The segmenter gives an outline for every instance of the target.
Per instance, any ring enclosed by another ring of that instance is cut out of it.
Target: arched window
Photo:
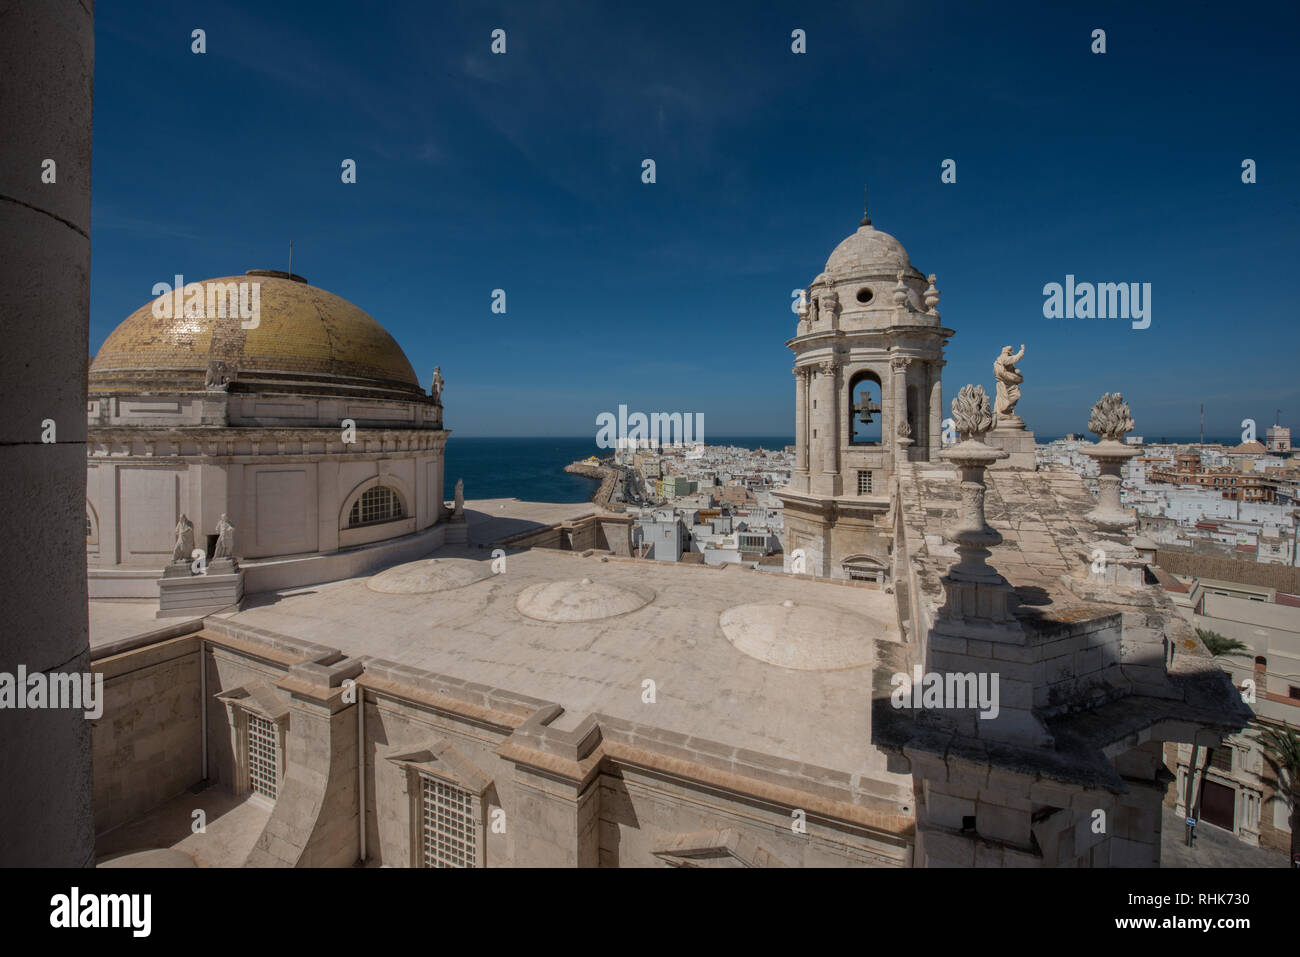
[[[351,508],[348,527],[355,527],[389,521],[403,517],[400,499],[392,488],[380,484],[364,491]]]
[[[850,407],[848,411],[850,445],[880,445],[882,440],[882,389],[879,379],[871,371],[861,371],[851,378],[849,391]]]
[[[841,566],[847,578],[852,581],[863,581],[883,584],[888,581],[889,573],[888,565],[880,557],[865,555],[852,555],[842,560]]]

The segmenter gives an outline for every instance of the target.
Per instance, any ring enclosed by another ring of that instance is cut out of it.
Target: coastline
[[[591,502],[604,510],[612,510],[611,498],[621,479],[621,472],[617,469],[584,461],[578,461],[565,466],[563,472],[601,481],[600,485],[590,498]]]

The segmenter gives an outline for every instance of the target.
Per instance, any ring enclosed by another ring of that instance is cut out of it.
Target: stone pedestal
[[[1084,447],[1080,451],[1097,461],[1099,470],[1099,496],[1097,506],[1084,516],[1096,524],[1103,538],[1127,543],[1127,537],[1136,523],[1136,518],[1123,509],[1121,501],[1121,470],[1124,463],[1141,452],[1140,447],[1126,445],[1113,439],[1105,439],[1089,447]]]
[[[1000,449],[1008,453],[1007,458],[992,463],[989,467],[996,470],[1005,469],[1036,470],[1035,437],[1033,432],[1026,429],[1023,421],[1017,416],[999,418],[997,426],[985,436],[984,442],[991,447]]]
[[[1002,536],[987,524],[984,507],[985,493],[984,471],[996,462],[1004,460],[1008,453],[983,442],[981,436],[974,436],[941,453],[941,457],[957,465],[961,479],[962,510],[957,522],[945,532],[944,538],[955,545],[959,560],[941,580],[947,596],[939,616],[945,627],[973,621],[981,625],[1005,623],[1012,619],[1012,588],[996,570],[987,564],[991,547],[1002,543]]]
[[[468,540],[468,526],[462,511],[459,515],[454,514],[446,520],[447,526],[443,544],[465,544]]]
[[[1116,597],[1108,590],[1117,586],[1121,588],[1137,588],[1145,585],[1145,568],[1148,562],[1133,546],[1124,542],[1103,538],[1099,538],[1083,545],[1077,553],[1086,569],[1084,573],[1072,576],[1067,586],[1081,597],[1102,601]]]
[[[160,606],[156,618],[187,616],[192,617],[205,615],[232,608],[239,608],[242,602],[244,587],[242,570],[237,569],[225,574],[216,574],[210,565],[208,574],[178,576],[165,573],[163,578],[158,579]]]

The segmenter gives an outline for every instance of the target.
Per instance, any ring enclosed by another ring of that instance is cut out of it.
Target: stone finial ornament
[[[175,529],[176,533],[176,540],[170,560],[175,563],[189,563],[194,546],[194,526],[184,513],[179,518]]]
[[[797,313],[800,320],[805,321],[809,318],[811,306],[807,289],[800,290],[800,295],[797,307]]]
[[[214,550],[213,557],[214,562],[223,559],[234,560],[234,534],[235,528],[228,518],[227,513],[222,513],[217,523],[216,530],[218,537]]]
[[[990,410],[988,397],[982,385],[967,385],[962,387],[952,402],[952,410],[956,430],[963,440],[969,439],[980,441],[993,426],[993,417]]]
[[[928,277],[929,286],[925,292],[925,296],[924,301],[928,311],[932,314],[937,314],[937,308],[940,298],[940,293],[936,287],[936,274],[932,273]]]
[[[961,510],[956,522],[945,531],[945,539],[955,544],[959,559],[942,581],[947,595],[943,615],[952,618],[1004,621],[1009,618],[1011,587],[987,562],[991,547],[1001,543],[1002,536],[988,524],[985,516],[986,470],[991,464],[1009,456],[1006,451],[986,445],[982,440],[994,424],[987,395],[982,386],[969,384],[962,387],[952,402],[953,419],[962,441],[940,453],[941,458],[953,462],[959,470],[961,482]]]
[[[1137,519],[1123,508],[1121,495],[1122,467],[1127,460],[1140,453],[1139,447],[1125,445],[1123,437],[1135,427],[1128,405],[1124,402],[1120,393],[1105,393],[1091,410],[1088,428],[1098,436],[1099,442],[1079,450],[1098,462],[1098,505],[1084,516],[1094,522],[1102,536],[1122,543],[1127,547],[1127,536]]]
[[[907,300],[907,292],[904,281],[904,271],[900,269],[897,273],[897,281],[893,291],[893,298],[896,304],[900,306],[904,305]]]
[[[1122,442],[1125,435],[1133,430],[1135,426],[1128,405],[1123,401],[1121,393],[1105,393],[1091,410],[1088,426],[1089,430],[1096,434],[1100,441]]]

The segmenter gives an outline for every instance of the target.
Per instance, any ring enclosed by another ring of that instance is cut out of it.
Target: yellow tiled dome
[[[211,309],[200,309],[201,317],[173,315],[166,295],[137,309],[109,335],[90,366],[90,388],[96,392],[185,389],[202,389],[210,362],[221,361],[234,371],[234,388],[240,391],[320,391],[359,394],[368,391],[424,395],[414,371],[397,342],[374,318],[353,304],[288,273],[252,269],[245,275],[203,280],[205,302],[210,288],[232,289],[228,284],[257,283],[260,309],[256,328],[244,329],[237,308],[227,309],[224,318]]]

